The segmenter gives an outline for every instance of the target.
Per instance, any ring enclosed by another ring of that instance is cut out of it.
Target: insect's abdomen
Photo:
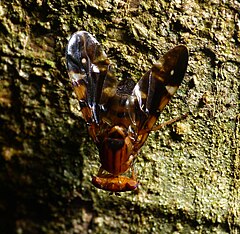
[[[116,176],[121,174],[125,172],[129,167],[132,161],[131,152],[132,154],[133,145],[129,137],[125,135],[122,128],[118,126],[114,126],[107,135],[103,138],[101,143],[99,146],[100,159],[102,166],[103,169],[112,174]]]

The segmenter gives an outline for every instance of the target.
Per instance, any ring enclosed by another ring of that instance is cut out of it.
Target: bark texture
[[[2,0],[0,4],[1,31],[0,70],[0,219],[0,233],[170,233],[240,233],[240,195],[239,191],[240,159],[239,153],[240,145],[240,84],[240,22],[239,15],[240,5],[238,1],[211,0],[207,1],[189,0],[179,1],[145,0],[108,1],[46,0]],[[138,193],[125,192],[118,196],[96,189],[91,183],[91,175],[96,174],[99,167],[97,151],[86,130],[65,68],[65,48],[70,35],[79,30],[86,30],[93,34],[103,45],[108,55],[116,65],[117,75],[120,80],[131,76],[136,82],[164,52],[178,44],[186,44],[190,52],[189,66],[183,83],[176,95],[161,115],[161,122],[188,112],[188,118],[160,131],[152,133],[140,153],[135,165],[141,185]]]

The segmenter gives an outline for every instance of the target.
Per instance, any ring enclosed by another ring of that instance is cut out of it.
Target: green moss
[[[7,214],[8,223],[1,226],[4,234],[9,226],[12,231],[32,233],[37,230],[47,233],[82,233],[86,232],[103,233],[237,233],[240,225],[239,214],[239,117],[239,54],[236,19],[237,8],[232,2],[224,3],[189,1],[182,2],[148,1],[54,1],[48,2],[42,1],[23,3],[17,0],[11,3],[7,1],[1,2],[1,71],[0,114],[2,153],[0,168],[0,182],[4,192],[0,199],[0,209]],[[70,35],[76,30],[86,30],[94,34],[103,45],[112,61],[117,64],[116,73],[119,78],[131,77],[137,82],[156,60],[169,49],[178,44],[186,44],[190,52],[190,59],[187,74],[180,89],[160,117],[160,123],[189,111],[188,118],[180,122],[189,129],[182,134],[177,124],[150,134],[149,138],[140,152],[135,165],[140,185],[138,194],[128,192],[117,196],[94,188],[91,182],[91,176],[96,174],[100,165],[96,147],[89,138],[86,127],[79,114],[79,110],[65,69],[65,46]]]

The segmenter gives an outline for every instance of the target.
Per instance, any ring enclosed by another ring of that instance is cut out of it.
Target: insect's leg
[[[174,124],[173,123],[186,118],[188,115],[189,114],[185,114],[183,115],[170,120],[158,125],[153,127],[150,131],[156,131],[168,125]]]
[[[131,179],[136,180],[137,177],[134,170],[133,165],[131,168]]]
[[[101,166],[98,172],[97,176],[100,177],[104,175],[104,170]]]
[[[98,172],[97,177],[105,178],[109,177],[110,178],[115,177],[111,174],[109,174],[106,170],[101,167],[100,168]]]

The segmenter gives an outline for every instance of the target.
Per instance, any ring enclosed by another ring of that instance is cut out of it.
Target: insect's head
[[[122,192],[135,190],[138,186],[139,183],[135,180],[135,179],[124,176],[113,177],[105,176],[100,176],[102,177],[97,176],[93,176],[92,181],[93,185],[98,188],[108,191],[113,192]]]

